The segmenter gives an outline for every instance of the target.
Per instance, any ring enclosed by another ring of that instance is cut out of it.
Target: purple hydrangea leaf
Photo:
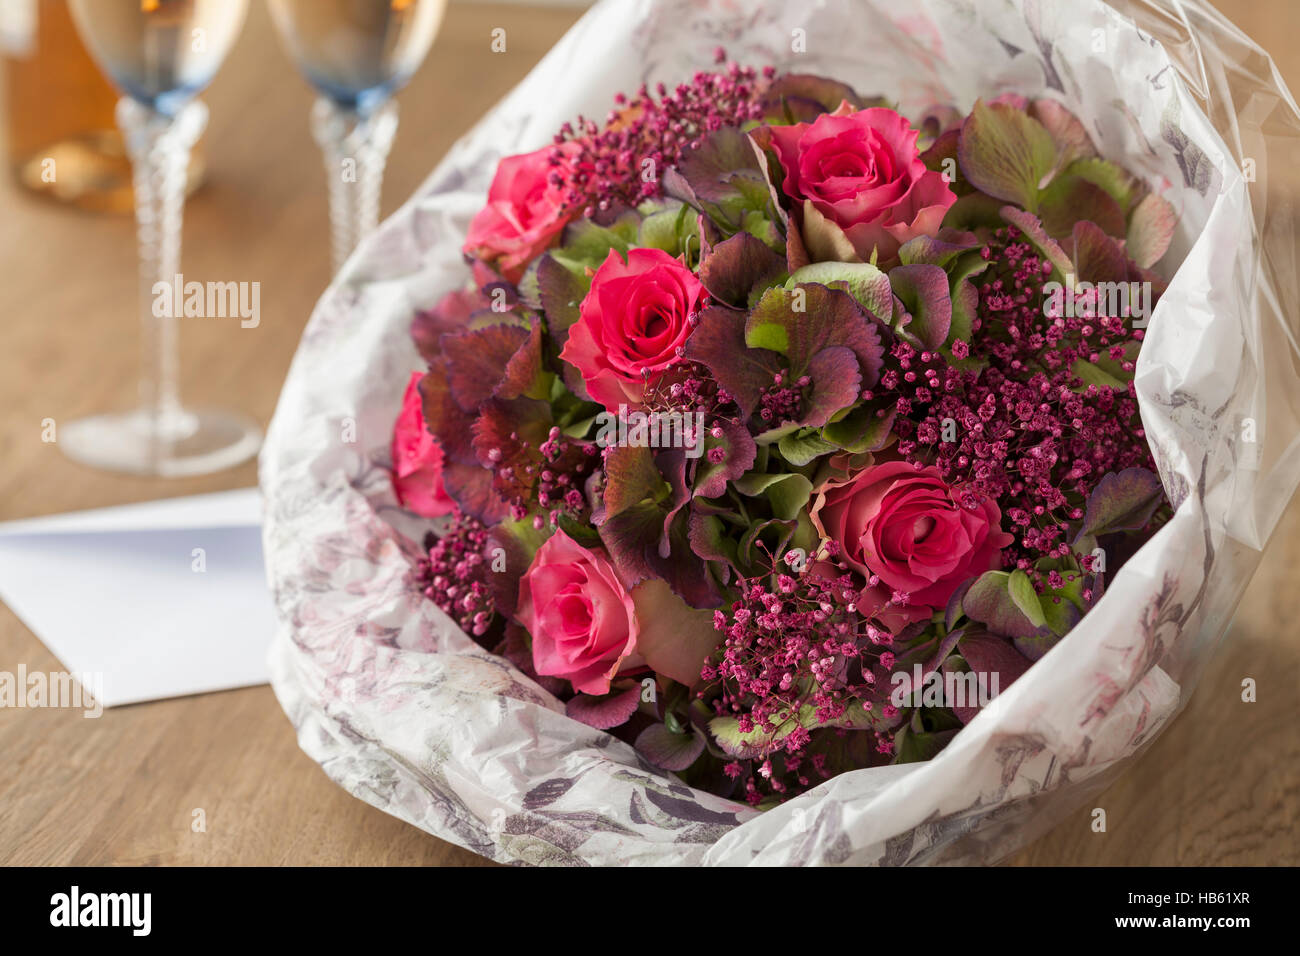
[[[973,234],[954,231],[946,238],[921,235],[903,244],[899,250],[899,260],[902,265],[913,265],[920,264],[940,266],[949,272],[962,259],[972,254],[987,266],[987,261],[982,259],[979,255],[980,244]],[[977,271],[976,263],[971,262],[965,274]]]
[[[747,420],[759,403],[762,389],[772,383],[774,375],[781,369],[782,363],[778,356],[766,351],[750,349],[745,342],[746,313],[719,306],[710,306],[701,313],[700,320],[687,342],[684,355],[686,359],[701,364],[711,371],[717,383],[732,396]]]
[[[550,255],[545,255],[537,262],[536,275],[540,310],[546,315],[548,331],[558,354],[567,341],[569,328],[580,318],[580,305],[590,288],[590,278],[567,268]]]
[[[962,127],[959,139],[958,154],[961,172],[975,187],[987,194],[1032,212],[1036,210],[1041,186],[1056,164],[1057,151],[1051,136],[1043,125],[1023,111],[1006,104],[989,104],[979,99]]]
[[[837,413],[854,405],[862,391],[862,378],[858,358],[851,349],[843,346],[832,346],[823,349],[812,357],[804,371],[811,381],[810,389],[804,397],[801,425],[816,428],[826,425]]]
[[[958,586],[950,597],[945,610],[944,625],[951,632],[963,614],[962,603],[964,597],[969,590],[975,579],[972,578]]]
[[[917,264],[899,266],[890,271],[889,278],[894,294],[910,318],[903,323],[906,332],[919,341],[926,349],[937,350],[947,341],[952,321],[952,304],[948,276],[944,269],[934,265]]]
[[[666,771],[675,772],[683,771],[690,767],[705,749],[705,739],[692,727],[687,733],[672,733],[664,724],[652,724],[644,729],[636,738],[634,746],[637,752],[652,765]]]
[[[788,223],[786,233],[786,250],[787,272],[793,273],[812,263],[812,257],[805,244],[797,224]]]
[[[976,356],[958,360],[951,352],[950,344],[956,341],[971,343],[975,315],[979,302],[979,295],[970,278],[988,269],[989,263],[980,253],[980,245],[974,234],[945,229],[938,238],[922,236],[905,243],[900,250],[900,260],[905,265],[929,264],[943,267],[948,276],[951,304],[951,319],[947,341],[941,350],[951,364],[964,370],[978,368],[986,359]]]
[[[549,400],[553,375],[546,369],[542,345],[542,324],[540,320],[534,319],[526,339],[507,362],[500,379],[493,393],[497,397],[508,399],[526,397],[541,400]]]
[[[657,552],[651,553],[649,559],[653,571],[690,609],[712,609],[723,605],[726,600],[708,564],[691,550],[689,540],[688,513],[682,510],[673,521],[667,539],[669,546],[667,554]]]
[[[946,176],[949,188],[958,198],[974,193],[974,187],[958,174],[960,128],[944,131],[918,156],[928,169]]]
[[[439,361],[421,380],[418,387],[422,400],[422,410],[425,422],[431,433],[437,438],[448,461],[469,465],[477,465],[478,459],[473,449],[471,429],[474,421],[474,413],[464,411],[452,396],[444,365]]]
[[[431,364],[441,353],[441,339],[444,334],[459,331],[469,326],[472,320],[479,318],[491,303],[476,286],[451,291],[430,309],[417,311],[411,322],[410,333],[422,358]]]
[[[1040,123],[1051,137],[1057,152],[1057,165],[1063,169],[1078,160],[1096,156],[1096,151],[1091,139],[1081,121],[1058,101],[1042,97],[1030,104],[1029,115]]]
[[[1060,640],[1060,636],[1053,632],[1050,627],[1044,626],[1036,631],[1033,635],[1026,637],[1018,636],[1011,638],[1012,644],[1018,652],[1031,661],[1039,660]]]
[[[661,579],[692,608],[712,608],[722,603],[722,595],[704,560],[695,555],[689,546],[687,514],[679,511],[665,535],[665,523],[669,515],[662,505],[649,501],[643,501],[606,519],[599,529],[601,538],[625,585],[631,587],[650,580]]]
[[[721,583],[728,584],[731,570],[739,571],[737,564],[736,542],[727,533],[727,524],[719,517],[693,508],[688,517],[688,538],[692,551],[701,558],[707,561],[716,563],[720,570]]]
[[[498,522],[508,514],[508,506],[494,490],[493,474],[478,464],[469,465],[449,460],[444,463],[442,475],[444,489],[462,511],[487,524]]]
[[[579,693],[565,704],[566,716],[596,729],[606,730],[620,726],[628,721],[640,706],[641,686],[639,682],[620,682],[613,686],[608,694],[597,696]]]
[[[1165,501],[1162,483],[1154,472],[1135,467],[1107,474],[1100,480],[1088,498],[1079,536],[1095,536],[1120,531],[1135,531],[1146,527],[1157,508]]]
[[[1085,221],[1092,222],[1108,235],[1123,238],[1126,230],[1125,215],[1119,203],[1101,187],[1078,176],[1067,173],[1056,178],[1043,192],[1038,211],[1044,228],[1050,236],[1059,239],[1071,236],[1076,224]]]
[[[792,289],[801,284],[819,284],[845,291],[870,315],[883,322],[890,314],[892,307],[892,291],[887,275],[871,263],[817,262],[800,268],[790,275],[785,284],[786,289]]]
[[[485,469],[498,472],[509,467],[523,468],[532,463],[532,454],[521,447],[524,441],[536,449],[547,440],[552,423],[550,403],[526,397],[509,399],[493,397],[483,403],[471,429],[473,447],[479,463]]]
[[[781,73],[767,88],[761,102],[767,122],[783,125],[790,125],[801,122],[811,122],[824,113],[833,112],[845,101],[856,110],[867,108],[869,104],[851,86],[823,76],[808,74]]]
[[[740,477],[753,466],[758,451],[755,442],[745,425],[726,419],[717,421],[713,427],[722,432],[718,438],[710,434],[705,435],[703,452],[698,461],[693,493],[695,497],[716,498],[725,494],[728,483]],[[722,461],[715,463],[710,459],[714,448],[723,450]]]
[[[631,587],[655,575],[648,556],[656,553],[663,531],[663,509],[651,502],[642,502],[607,518],[598,528],[601,539],[625,586]]]
[[[1063,281],[1067,275],[1075,273],[1073,263],[1060,244],[1049,236],[1038,218],[1030,213],[1012,206],[1003,206],[999,213],[1004,221],[1016,227],[1042,258],[1051,263],[1057,278]]]
[[[1177,221],[1177,215],[1172,205],[1161,196],[1151,193],[1142,199],[1133,210],[1128,224],[1126,248],[1129,256],[1143,269],[1152,267],[1163,257],[1172,241]]]
[[[877,326],[845,291],[811,283],[788,289],[768,289],[751,312],[745,326],[745,343],[751,348],[767,349],[785,355],[789,360],[791,374],[797,378],[806,371],[814,355],[830,346],[845,346],[856,355],[861,369],[861,387],[869,388],[878,380],[884,352]]]
[[[699,276],[702,283],[716,301],[739,308],[747,307],[755,290],[762,290],[785,274],[786,260],[748,232],[740,232],[714,246],[701,262]]]
[[[504,569],[486,576],[498,612],[509,619],[516,609],[520,581],[547,535],[534,527],[531,516],[516,520],[503,520],[489,527],[487,534],[491,549],[500,548],[504,563]]]
[[[514,325],[498,324],[444,336],[442,342],[443,359],[450,394],[458,406],[466,412],[473,412],[492,395],[504,377],[507,366],[518,351],[530,338],[529,328]]]
[[[675,168],[666,172],[663,178],[665,189],[669,195],[697,208],[727,232],[734,232],[742,226],[744,212],[769,210],[771,195],[767,180],[747,135],[734,127],[724,127],[703,137]]]
[[[985,686],[990,697],[1002,693],[1027,671],[1032,661],[1018,651],[1012,642],[1002,637],[972,628],[963,636],[958,645],[958,651],[961,657],[975,674],[984,679]],[[975,706],[953,707],[953,711],[963,723],[968,723],[980,709],[976,700]]]
[[[1100,227],[1090,221],[1075,223],[1069,243],[1069,248],[1072,255],[1076,280],[1097,283],[1127,281],[1129,272],[1128,259],[1119,242],[1106,234]]]
[[[666,482],[656,466],[651,449],[643,445],[612,445],[605,451],[603,468],[605,479],[602,506],[593,522],[598,525],[648,499],[656,503],[664,497],[667,491]]]

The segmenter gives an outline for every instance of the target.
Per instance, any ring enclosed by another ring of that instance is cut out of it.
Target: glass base
[[[235,466],[253,457],[261,446],[262,432],[254,422],[236,414],[218,411],[178,411],[156,418],[144,409],[131,412],[99,415],[78,420],[59,427],[56,441],[67,457],[80,463],[107,470],[164,477],[180,477],[206,474]]]

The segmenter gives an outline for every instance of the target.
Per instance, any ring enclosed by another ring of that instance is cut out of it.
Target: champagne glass
[[[68,457],[100,468],[169,477],[203,474],[238,464],[255,454],[262,438],[256,423],[224,411],[189,411],[179,402],[177,320],[184,303],[154,291],[180,284],[181,225],[190,150],[206,125],[207,109],[195,96],[207,86],[242,28],[247,0],[69,0],[74,22],[93,58],[123,95],[115,111],[131,161],[137,225],[143,350],[139,409],[130,412],[98,415],[63,426],[59,443]]]
[[[296,67],[320,94],[311,114],[313,133],[323,152],[329,190],[333,266],[336,273],[360,240],[377,226],[383,170],[397,125],[397,108],[392,95],[407,83],[425,58],[444,15],[446,0],[270,0],[271,15]]]

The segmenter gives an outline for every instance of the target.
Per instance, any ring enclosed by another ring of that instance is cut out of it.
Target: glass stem
[[[329,191],[333,272],[337,272],[358,244],[378,223],[383,174],[398,122],[396,102],[389,100],[370,113],[364,115],[342,107],[324,96],[316,101],[312,113],[312,131],[322,150]]]
[[[118,102],[116,117],[132,162],[139,258],[140,302],[142,337],[141,406],[155,441],[169,441],[181,436],[186,430],[187,417],[182,411],[179,399],[177,317],[182,311],[180,264],[182,225],[190,151],[206,126],[208,110],[199,100],[188,103],[173,117],[163,115],[125,97]]]

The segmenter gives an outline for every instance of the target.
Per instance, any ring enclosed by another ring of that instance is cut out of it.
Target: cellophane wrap
[[[271,655],[273,686],[305,749],[341,787],[402,820],[501,862],[547,864],[869,864],[990,863],[1003,858],[1097,796],[1176,716],[1225,632],[1263,548],[1300,477],[1295,221],[1281,181],[1300,128],[1295,104],[1264,52],[1201,0],[1146,0],[1108,5],[1090,0],[946,0],[741,3],[736,0],[606,0],[589,11],[522,83],[460,140],[414,196],[356,252],[316,306],[289,374],[261,458],[267,566],[280,620]],[[1125,166],[1172,202],[1180,217],[1174,244],[1158,268],[1171,282],[1152,316],[1135,375],[1142,418],[1174,515],[1111,580],[1105,594],[1076,628],[929,761],[846,772],[767,812],[696,790],[643,762],[629,745],[566,717],[562,704],[507,662],[481,649],[412,584],[424,524],[398,508],[388,479],[389,444],[404,386],[420,362],[407,333],[412,315],[468,279],[460,245],[501,157],[543,147],[566,119],[606,115],[615,92],[659,81],[672,85],[711,65],[719,44],[739,63],[827,75],[895,100],[908,116],[940,101],[968,110],[977,98],[1009,93],[1057,98],[1081,118],[1103,155]]]

